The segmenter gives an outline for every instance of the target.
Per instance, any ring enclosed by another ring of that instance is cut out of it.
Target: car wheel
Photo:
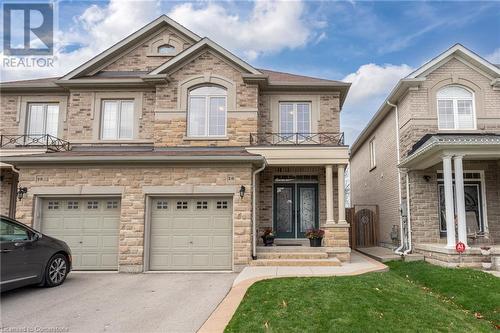
[[[59,285],[63,283],[68,273],[68,261],[66,257],[62,254],[56,254],[50,259],[46,267],[45,274],[45,281],[44,285],[47,287],[54,287]]]

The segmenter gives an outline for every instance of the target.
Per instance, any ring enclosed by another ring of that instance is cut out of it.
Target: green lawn
[[[483,273],[470,270],[449,270],[423,263],[390,263],[391,271],[384,273],[372,273],[351,277],[285,278],[261,281],[251,286],[226,329],[226,332],[414,332],[489,332],[494,331],[493,321],[498,319],[498,312],[500,285],[498,278]],[[474,312],[479,312],[485,319],[477,319]],[[454,288],[446,287],[447,283],[454,283]],[[472,287],[476,291],[469,291]]]

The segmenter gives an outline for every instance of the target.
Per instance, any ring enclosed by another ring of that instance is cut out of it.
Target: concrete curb
[[[357,255],[374,265],[369,268],[361,269],[346,273],[326,274],[304,275],[299,276],[295,275],[263,276],[245,280],[233,286],[226,296],[221,302],[211,315],[205,322],[198,331],[198,333],[222,333],[234,314],[250,286],[259,281],[276,278],[289,277],[316,277],[339,276],[353,276],[373,272],[385,272],[389,270],[389,267],[363,254],[356,252]]]

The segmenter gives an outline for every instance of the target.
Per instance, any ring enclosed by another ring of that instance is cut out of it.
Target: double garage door
[[[232,198],[154,198],[152,202],[151,212],[149,270],[232,270]]]
[[[65,241],[69,246],[72,252],[73,266],[75,270],[118,270],[118,256],[120,209],[120,198],[54,198],[42,200],[42,214],[41,229],[43,233]]]
[[[149,270],[232,270],[232,198],[176,198],[167,197],[151,199],[151,215],[149,241]],[[65,241],[71,247],[73,258],[73,266],[75,270],[118,270],[118,255],[120,220],[120,198],[79,198],[48,198],[42,200],[41,229],[43,233]]]

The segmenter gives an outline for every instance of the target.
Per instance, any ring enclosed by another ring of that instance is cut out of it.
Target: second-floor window
[[[473,93],[463,87],[457,86],[446,86],[437,92],[437,104],[439,129],[450,129],[454,130],[475,129],[474,102]]]
[[[32,135],[43,135],[48,134],[57,137],[58,135],[59,113],[59,105],[56,103],[28,103],[28,111],[27,120],[26,133]]]
[[[311,102],[279,102],[279,115],[280,133],[283,134],[293,134],[291,133],[307,134],[311,132]]]
[[[227,90],[221,87],[211,85],[209,86],[201,86],[189,91],[188,112],[188,136],[193,137],[215,137],[226,136],[227,100]]]
[[[102,105],[101,128],[101,139],[106,140],[133,139],[134,115],[134,100],[104,100]]]
[[[370,162],[370,170],[376,167],[376,151],[375,138],[374,138],[370,140],[369,144]]]

